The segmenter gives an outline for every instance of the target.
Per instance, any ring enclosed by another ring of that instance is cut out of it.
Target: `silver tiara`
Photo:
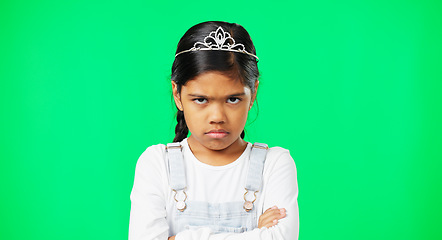
[[[259,60],[259,58],[255,55],[246,51],[244,45],[240,43],[235,43],[235,40],[231,36],[229,32],[225,32],[222,27],[218,27],[216,31],[212,31],[208,36],[204,38],[204,42],[196,42],[192,48],[176,53],[175,57],[183,53],[195,51],[209,51],[213,50],[224,51],[228,51],[242,53],[252,56]]]

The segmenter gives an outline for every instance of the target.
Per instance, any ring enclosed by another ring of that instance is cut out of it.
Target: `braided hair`
[[[177,124],[175,128],[175,137],[173,141],[175,142],[179,142],[183,140],[183,139],[187,137],[189,131],[184,117],[184,112],[178,109],[176,118],[177,120]]]
[[[256,59],[252,56],[242,53],[226,51],[191,51],[176,56],[172,66],[171,81],[176,82],[178,94],[180,93],[182,86],[199,75],[211,71],[217,71],[230,77],[239,79],[244,85],[249,87],[254,94],[255,88],[255,81],[259,78],[259,73]],[[239,24],[217,21],[210,21],[198,24],[190,28],[183,36],[180,40],[177,47],[176,53],[192,48],[196,42],[204,41],[204,38],[219,27],[221,27],[233,37],[237,43],[243,44],[246,51],[252,54],[256,55],[256,51],[250,36],[246,30]],[[183,111],[177,109],[175,135],[174,142],[179,142],[186,138],[189,132],[185,119]],[[244,129],[240,135],[243,139],[245,135]]]

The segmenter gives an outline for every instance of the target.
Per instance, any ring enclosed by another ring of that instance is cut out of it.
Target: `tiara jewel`
[[[222,27],[218,27],[216,31],[212,31],[207,37],[205,37],[203,42],[196,42],[193,47],[187,50],[184,50],[176,54],[175,57],[183,53],[194,51],[206,51],[211,50],[226,51],[237,52],[249,55],[255,57],[257,61],[259,58],[255,55],[246,51],[244,45],[240,43],[235,43],[235,40],[231,36],[229,32],[225,32]]]

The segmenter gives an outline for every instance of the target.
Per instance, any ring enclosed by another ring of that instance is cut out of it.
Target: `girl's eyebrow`
[[[186,94],[191,97],[208,98],[207,97],[206,95],[194,94]]]
[[[237,93],[229,95],[231,97],[243,96],[246,95],[244,92],[240,92],[242,93]]]
[[[209,97],[207,95],[199,94],[186,94],[191,97],[207,98]],[[247,95],[243,92],[239,92],[241,93],[236,93],[228,95],[228,97],[234,97]]]

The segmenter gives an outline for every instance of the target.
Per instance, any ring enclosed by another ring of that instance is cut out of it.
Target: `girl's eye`
[[[233,104],[235,104],[239,102],[240,100],[241,99],[234,97],[230,97],[232,98],[228,98],[227,102]]]
[[[192,100],[197,104],[203,104],[207,103],[207,99],[203,98],[197,98]]]

